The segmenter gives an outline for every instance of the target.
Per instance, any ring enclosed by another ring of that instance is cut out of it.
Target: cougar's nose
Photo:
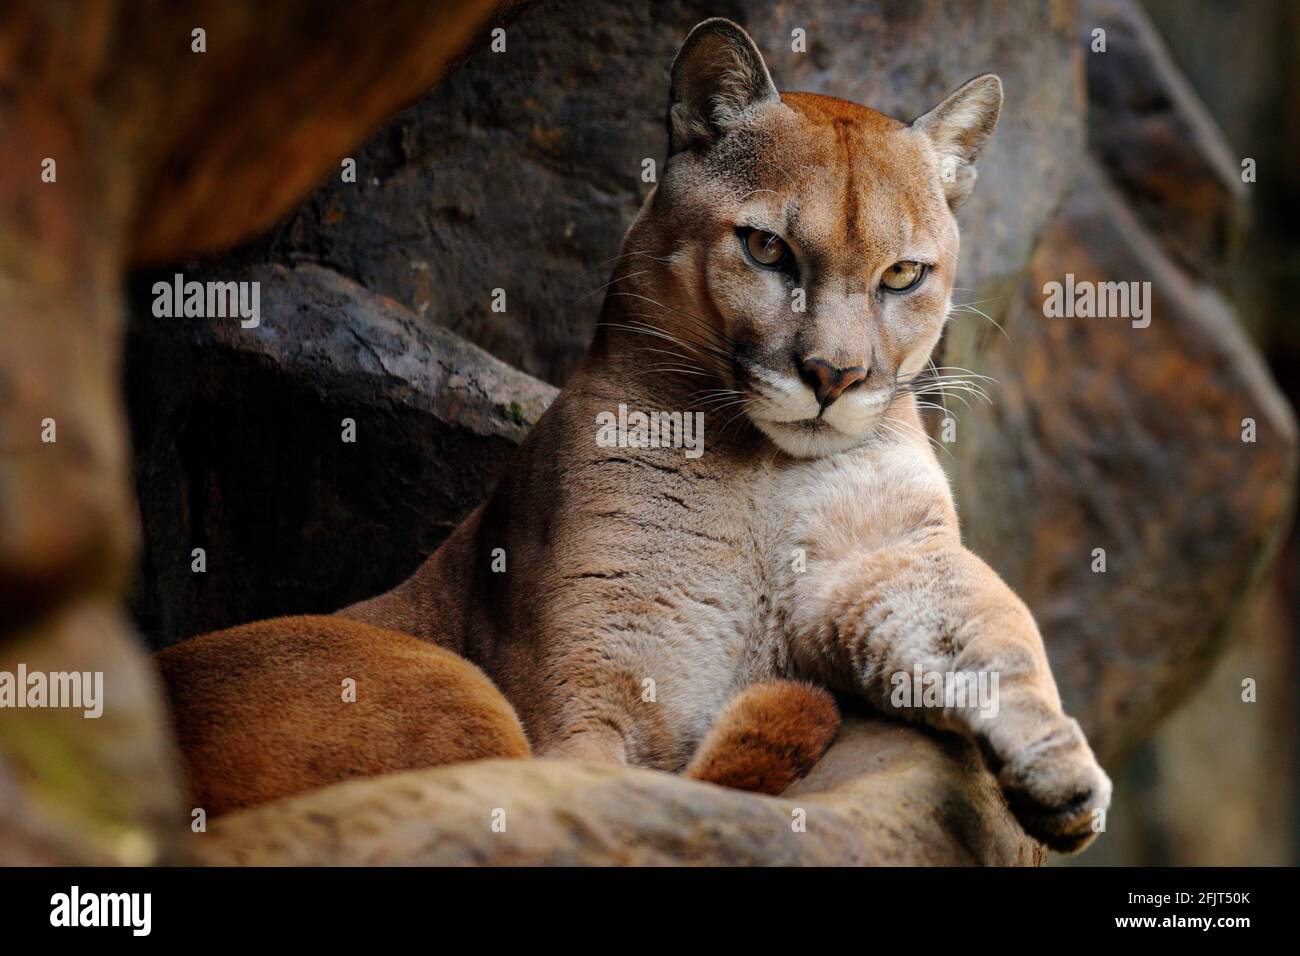
[[[868,374],[868,370],[861,366],[839,368],[820,358],[810,357],[801,361],[801,373],[804,380],[813,390],[822,407],[828,406],[846,391],[865,380]]]

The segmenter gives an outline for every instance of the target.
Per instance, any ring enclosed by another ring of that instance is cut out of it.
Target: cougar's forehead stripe
[[[838,120],[845,120],[856,124],[866,131],[885,132],[903,128],[905,124],[868,107],[835,97],[811,93],[791,92],[781,94],[782,102],[814,124],[830,126]]]
[[[843,184],[842,219],[847,241],[853,241],[862,231],[861,213],[859,197],[860,189],[857,174],[858,164],[856,159],[861,153],[860,136],[850,120],[846,118],[837,118],[833,125],[839,150],[842,156]]]

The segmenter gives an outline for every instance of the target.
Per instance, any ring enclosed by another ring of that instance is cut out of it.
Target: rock
[[[1141,744],[1114,782],[1118,799],[1109,816],[1114,825],[1088,862],[1106,865],[1288,865],[1296,861],[1295,817],[1300,780],[1300,714],[1295,688],[1300,686],[1300,661],[1294,651],[1300,626],[1300,530],[1294,522],[1267,581],[1263,581],[1233,627],[1231,642],[1202,686]],[[1241,322],[1265,356],[1292,408],[1300,407],[1300,323],[1295,322],[1294,289],[1300,287],[1300,237],[1293,225],[1300,215],[1300,180],[1288,173],[1300,144],[1300,125],[1278,121],[1288,113],[1300,73],[1300,23],[1289,0],[1264,0],[1246,5],[1200,5],[1192,18],[1179,0],[1150,0],[1141,7],[1157,24],[1159,35],[1222,129],[1235,157],[1255,160],[1258,177],[1248,184],[1250,229],[1231,271],[1233,297]],[[1247,678],[1256,700],[1244,702]]]
[[[809,776],[780,798],[741,793],[650,770],[549,760],[494,760],[347,782],[216,819],[191,842],[194,858],[211,865],[670,865],[1037,865],[1045,851],[1021,832],[974,747],[959,737],[932,734],[879,719],[847,720],[838,740]],[[505,822],[505,831],[493,830],[494,815]]]
[[[7,710],[0,719],[0,862],[88,863],[165,861],[180,819],[161,706],[137,637],[120,612],[138,541],[119,375],[123,331],[122,272],[126,263],[212,250],[268,227],[338,162],[339,154],[396,107],[427,89],[480,26],[490,0],[396,0],[379,16],[355,3],[291,1],[273,7],[242,0],[171,5],[15,1],[0,8],[0,86],[5,90],[0,135],[0,661],[36,661],[49,670],[83,670],[92,663],[113,680],[112,716],[86,722],[43,711],[20,720]],[[192,29],[206,30],[206,51],[192,52]]]
[[[1010,582],[1036,613],[1067,708],[1079,719],[1103,762],[1113,763],[1206,676],[1250,587],[1274,551],[1294,499],[1297,430],[1290,410],[1224,300],[1178,268],[1096,166],[1088,165],[1045,232],[1023,280],[1004,289],[1004,309],[993,314],[1006,333],[965,320],[953,327],[944,355],[949,364],[971,367],[998,380],[991,408],[961,409],[952,467],[967,542]],[[1044,287],[1070,273],[1076,282],[1150,282],[1150,327],[1136,329],[1129,318],[1045,318]],[[1096,548],[1104,550],[1105,572],[1098,572]]]
[[[23,631],[6,633],[0,645],[0,671],[14,676],[23,664],[28,674],[73,671],[101,677],[83,685],[82,707],[7,708],[0,712],[0,865],[65,865],[72,859],[83,865],[141,865],[178,859],[184,820],[158,676],[140,649],[138,636],[116,601],[97,596],[65,602]]]
[[[325,268],[256,266],[238,273],[239,280],[261,283],[261,323],[245,330],[238,319],[153,318],[151,280],[137,282],[127,375],[144,541],[144,582],[135,609],[142,628],[161,646],[197,633],[293,611],[329,611],[376,593],[413,570],[485,496],[525,433],[549,403],[556,389],[528,377],[455,336]],[[222,280],[223,272],[186,271],[190,281]],[[192,572],[194,548],[204,548],[205,573]],[[355,441],[344,441],[345,419],[352,421]]]
[[[1017,274],[1068,178],[1084,142],[1079,45],[1066,7],[1020,1],[1008,7],[963,4],[883,6],[875,2],[810,2],[794,18],[738,3],[627,4],[616,0],[553,0],[526,13],[508,30],[506,54],[481,51],[430,95],[404,112],[359,150],[357,184],[330,180],[268,238],[241,252],[244,261],[318,262],[404,304],[428,322],[449,327],[512,365],[559,386],[568,378],[587,346],[623,233],[653,184],[642,181],[643,161],[664,162],[668,67],[691,26],[708,16],[729,15],[751,30],[780,88],[831,93],[907,118],[922,113],[967,78],[997,68],[1006,83],[1008,116],[981,160],[980,185],[962,214],[967,236],[959,285],[973,286],[975,277]],[[805,30],[808,52],[793,52],[791,30]],[[506,312],[491,311],[494,288],[506,291]],[[1016,43],[1004,42],[1009,22],[1015,22]],[[961,34],[962,43],[946,42],[945,33]]]
[[[1088,50],[1093,29],[1106,30],[1106,51],[1087,55],[1088,109],[1088,149],[1137,214],[1179,265],[1200,280],[1224,285],[1240,238],[1245,193],[1239,165],[1210,115],[1176,67],[1140,7],[1129,0],[1084,0],[1080,8],[1080,43]]]
[[[268,229],[326,175],[339,178],[343,156],[381,121],[437,83],[447,65],[475,40],[497,0],[393,0],[378,11],[369,5],[332,0],[289,0],[275,4],[207,3],[180,10],[133,5],[122,10],[106,60],[120,65],[122,89],[136,94],[116,116],[120,145],[144,173],[128,243],[132,264],[166,261],[228,247]],[[198,25],[206,31],[206,52],[192,52],[191,30]],[[141,85],[127,86],[139,74]]]
[[[1107,52],[1088,54],[1090,159],[1077,167],[1068,194],[1043,233],[1025,276],[1013,283],[985,282],[973,295],[1002,329],[971,313],[952,324],[944,345],[944,360],[996,378],[993,407],[963,410],[950,465],[968,542],[1012,584],[1036,613],[1066,705],[1080,720],[1103,762],[1114,765],[1206,677],[1257,577],[1274,553],[1294,501],[1297,458],[1295,419],[1226,299],[1208,283],[1223,280],[1238,242],[1240,185],[1222,138],[1167,56],[1135,3],[1088,0],[1078,19],[1081,37],[1098,24],[1107,30]],[[1064,283],[1068,273],[1078,282],[1150,282],[1150,326],[1137,329],[1129,318],[1048,318],[1043,310],[1047,282]],[[1094,572],[1095,549],[1105,550],[1105,573]]]
[[[1294,735],[1300,716],[1294,693],[1294,627],[1281,593],[1273,593],[1245,611],[1231,641],[1194,693],[1137,746],[1114,783],[1118,797],[1109,814],[1106,837],[1079,861],[1104,866],[1289,866],[1294,864],[1293,834],[1298,775]],[[1249,678],[1254,698],[1248,697],[1243,682]]]

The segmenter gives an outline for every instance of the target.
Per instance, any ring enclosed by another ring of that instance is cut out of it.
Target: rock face
[[[1242,186],[1220,136],[1171,65],[1141,13],[1128,3],[1085,3],[1080,19],[1081,47],[1097,25],[1107,30],[1107,51],[1089,55],[1089,159],[1081,165],[1021,278],[1013,283],[982,282],[977,297],[1002,330],[964,318],[953,325],[944,349],[945,362],[974,369],[998,380],[992,407],[962,411],[952,467],[967,540],[1027,599],[1040,625],[1068,708],[1079,718],[1103,762],[1117,760],[1205,676],[1249,590],[1276,545],[1293,502],[1296,467],[1295,419],[1225,299],[1210,284],[1223,278],[1237,240]],[[1048,316],[1047,284],[1068,282],[1146,284],[1148,311],[1111,317]]]
[[[730,16],[752,32],[780,89],[832,93],[908,119],[925,111],[967,78],[996,68],[1006,82],[1008,118],[981,160],[980,185],[962,214],[967,233],[960,286],[972,286],[976,277],[1017,274],[1082,149],[1084,126],[1080,55],[1068,6],[1019,2],[1010,14],[1005,7],[948,0],[921,4],[811,1],[792,8],[729,2],[620,3],[613,0],[552,0],[523,15],[509,28],[505,53],[482,52],[357,151],[358,181],[325,183],[294,215],[244,254],[249,261],[318,262],[403,303],[427,321],[448,327],[522,370],[560,386],[568,378],[589,341],[621,237],[653,183],[643,181],[644,162],[663,163],[669,65],[691,26],[709,16]],[[506,291],[506,311],[491,311],[493,289]],[[794,30],[804,31],[807,52],[795,52]],[[960,31],[962,43],[941,42],[950,31]]]
[[[891,865],[1037,865],[1046,852],[1021,832],[972,746],[959,737],[931,735],[879,719],[847,720],[839,739],[810,775],[780,798],[759,797],[652,771],[549,760],[486,761],[349,782],[220,818],[192,840],[194,857],[212,865]]]
[[[1088,109],[1087,122],[1089,150],[1137,217],[1175,263],[1198,280],[1223,284],[1239,239],[1245,193],[1238,159],[1233,159],[1217,126],[1172,62],[1161,41],[1139,8],[1126,0],[1085,0],[1080,9],[1081,42],[1089,45],[1094,28],[1106,30],[1106,51],[1087,56]]]
[[[997,403],[962,416],[963,446],[955,453],[958,491],[969,542],[1011,582],[1034,610],[1070,711],[1080,719],[1103,759],[1118,756],[1203,677],[1289,512],[1294,471],[1294,422],[1225,302],[1175,267],[1143,229],[1124,200],[1095,168],[1087,168],[1064,200],[1020,284],[1008,290],[1006,309],[995,315],[1008,335],[954,336],[948,356],[954,363],[979,368],[999,381]],[[1106,282],[1111,276],[1151,284],[1150,327],[1135,328],[1129,318],[1043,318],[1043,287],[1068,275],[1079,282]]]
[[[1244,610],[1231,639],[1204,685],[1140,745],[1114,783],[1123,800],[1109,816],[1116,825],[1086,861],[1114,865],[1136,862],[1152,865],[1294,865],[1297,859],[1296,826],[1300,787],[1300,713],[1295,688],[1300,687],[1300,528],[1293,519],[1290,534],[1259,593]],[[1279,120],[1291,114],[1294,92],[1300,85],[1300,11],[1286,0],[1267,0],[1233,7],[1199,6],[1193,18],[1179,0],[1148,0],[1142,5],[1159,27],[1160,35],[1225,134],[1237,169],[1249,157],[1257,175],[1244,186],[1250,201],[1250,227],[1231,271],[1232,295],[1243,325],[1259,345],[1293,408],[1300,406],[1300,312],[1294,292],[1300,282],[1300,235],[1293,226],[1300,216],[1300,180],[1289,172],[1300,144],[1300,125]],[[1247,679],[1258,687],[1255,702],[1242,700]]]
[[[257,266],[238,272],[239,280],[261,283],[261,325],[245,330],[238,319],[153,318],[151,288],[138,288],[127,373],[145,544],[137,616],[145,632],[173,638],[276,615],[286,608],[327,612],[373,594],[376,581],[397,581],[428,555],[480,499],[556,390],[517,371],[467,342],[322,267]],[[187,280],[220,281],[221,272],[185,272]],[[196,574],[194,550],[202,548],[205,571]]]

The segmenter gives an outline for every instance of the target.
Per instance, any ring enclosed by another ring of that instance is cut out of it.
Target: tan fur
[[[959,245],[953,212],[974,182],[973,159],[993,128],[1002,92],[992,76],[971,81],[912,126],[829,96],[777,94],[748,36],[723,20],[697,26],[674,66],[670,161],[624,241],[594,342],[584,363],[530,435],[494,494],[411,579],[387,594],[340,612],[438,640],[482,665],[518,709],[538,753],[622,761],[681,772],[726,704],[748,686],[777,677],[807,679],[860,696],[889,713],[978,738],[1029,832],[1061,850],[1077,849],[1092,839],[1094,812],[1109,805],[1110,785],[1076,723],[1064,715],[1037,628],[1026,607],[983,562],[963,548],[948,483],[923,433],[914,396],[898,384],[924,367],[948,315]],[[706,410],[705,453],[693,459],[672,448],[600,447],[595,440],[598,417],[623,403],[633,410]],[[918,664],[931,671],[993,671],[1001,677],[1000,713],[990,720],[967,708],[894,708],[891,677]],[[736,238],[738,224],[778,233],[807,267],[796,285],[747,261]],[[823,410],[799,376],[796,361],[808,355],[870,370],[865,381]],[[903,258],[933,265],[924,285],[902,297],[876,291],[882,271]],[[795,286],[806,293],[806,312],[790,308]],[[505,574],[491,570],[498,547],[509,559]]]
[[[823,689],[801,682],[770,680],[749,686],[724,707],[684,773],[689,777],[734,789],[777,795],[808,773],[834,741],[841,722],[833,697]]]
[[[777,93],[754,45],[736,25],[713,19],[693,30],[673,68],[669,158],[658,186],[627,233],[594,341],[582,366],[528,437],[495,492],[407,582],[339,614],[436,641],[479,664],[512,702],[540,755],[626,762],[676,772],[711,767],[720,779],[770,782],[771,770],[729,767],[720,746],[742,739],[731,720],[760,699],[737,696],[775,679],[809,680],[862,698],[886,712],[979,740],[1025,828],[1057,849],[1075,850],[1093,838],[1093,813],[1108,806],[1111,787],[1076,723],[1064,714],[1037,629],[1029,611],[990,568],[963,547],[948,483],[925,437],[909,381],[924,368],[948,315],[959,244],[954,211],[974,183],[974,158],[994,127],[1002,93],[996,77],[978,77],[912,125],[828,96]],[[1001,712],[989,719],[968,708],[893,706],[892,679],[918,665],[929,671],[993,671],[1001,677]],[[689,458],[681,449],[603,446],[596,441],[598,421],[623,404],[636,411],[706,412],[705,452]],[[737,227],[758,228],[782,236],[801,266],[797,277],[759,268],[744,254]],[[830,405],[821,404],[798,370],[808,358],[867,373]],[[806,726],[758,725],[764,755],[787,729],[801,764],[827,715],[813,706]],[[905,296],[881,292],[880,275],[899,259],[929,263],[927,280]],[[692,759],[721,715],[709,749]],[[798,289],[806,296],[804,312],[791,307]]]
[[[155,658],[162,676],[193,805],[213,816],[349,779],[478,759],[530,757],[530,747],[511,705],[472,663],[437,646],[402,633],[344,618],[303,616],[272,619],[204,635],[158,652]],[[816,686],[787,681],[766,681],[746,689],[725,708],[686,774],[717,785],[775,795],[803,776],[832,743],[840,725],[833,697]],[[343,680],[356,681],[355,701],[344,701]]]
[[[309,790],[352,777],[493,757],[526,757],[531,752],[514,710],[474,665],[428,642],[358,622],[331,617],[285,617],[211,633],[161,651],[155,656],[164,680],[194,805],[213,815]],[[356,682],[355,702],[344,702],[343,680]]]

